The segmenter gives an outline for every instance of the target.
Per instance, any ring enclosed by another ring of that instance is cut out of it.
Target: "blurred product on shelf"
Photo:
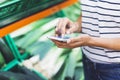
[[[33,57],[30,58],[23,61],[22,65],[30,69],[33,69],[39,72],[48,79],[55,80],[64,80],[71,79],[78,80],[82,80],[84,79],[82,65],[81,61],[82,57],[81,52],[79,48],[77,49],[72,50],[68,49],[60,49],[56,47],[55,46],[47,37],[48,36],[50,36],[54,34],[54,29],[55,25],[59,18],[54,15],[49,17],[48,17],[29,25],[26,27],[19,30],[14,33],[12,33],[12,38],[13,36],[18,46],[26,49],[26,51],[30,52]],[[80,14],[80,10],[77,9],[81,9],[77,6],[79,6],[79,3],[78,3],[73,6],[71,6],[68,8],[63,10],[65,14],[73,20],[73,21],[76,20],[77,16],[81,15]],[[72,16],[74,15],[70,13],[71,9],[76,10],[74,11],[76,15]],[[35,62],[34,59],[37,59]],[[22,31],[23,33],[20,32]],[[34,36],[35,35],[37,36]]]
[[[8,0],[0,0],[0,4],[6,1]]]
[[[18,48],[20,57],[16,56],[19,58],[18,60],[14,57],[15,55],[9,56],[11,55],[11,51],[8,47],[7,44],[0,39],[0,64],[1,70],[4,72],[0,72],[0,80],[9,79],[11,79],[11,77],[15,80],[84,80],[82,64],[81,62],[82,58],[81,52],[80,48],[72,49],[61,49],[56,47],[47,37],[48,36],[50,36],[54,34],[54,29],[59,18],[64,17],[69,17],[73,21],[77,19],[77,18],[80,14],[80,3],[77,3],[73,5],[66,8],[59,12],[40,20],[34,22],[10,34],[11,36],[14,40],[17,47]],[[65,1],[65,0],[41,0],[41,2],[50,1],[51,1],[51,4],[48,5],[46,4],[48,7],[56,2]],[[12,2],[16,4],[17,4],[22,1],[21,5],[24,2],[29,0],[9,0]],[[25,8],[27,12],[27,9],[33,6],[38,6],[38,4],[40,3],[27,6],[29,5],[24,4],[26,7]],[[0,18],[3,19],[3,17],[7,17],[8,15],[12,15],[12,13],[4,16],[2,16]],[[38,79],[38,75],[43,75],[41,76],[46,78],[48,79],[44,79],[39,76],[39,78]],[[30,0],[30,4],[35,1],[39,1],[37,0]],[[24,59],[23,56],[26,53],[30,56],[26,56]],[[41,4],[44,5],[41,9],[45,7],[45,4]],[[15,7],[19,9],[20,9],[20,6]],[[61,14],[63,16],[58,16],[59,13],[59,15]],[[37,75],[35,74],[34,73],[34,72],[38,73]],[[13,12],[14,11],[11,11],[15,14],[17,14]],[[11,6],[15,6],[17,5],[13,5]],[[1,16],[2,14],[3,13],[0,13]],[[37,7],[36,11],[38,9]],[[7,52],[7,53],[5,52],[6,50]],[[21,61],[19,61],[20,58]],[[74,10],[74,15],[73,13]],[[71,11],[72,9],[72,13]],[[7,54],[7,58],[6,56]]]

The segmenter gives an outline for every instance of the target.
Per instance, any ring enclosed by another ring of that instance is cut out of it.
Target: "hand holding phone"
[[[68,37],[62,37],[64,38],[60,37],[50,36],[47,38],[55,40],[62,42],[68,42],[66,41],[70,38]]]

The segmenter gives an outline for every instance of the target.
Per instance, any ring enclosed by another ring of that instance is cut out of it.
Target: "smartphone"
[[[66,37],[61,38],[61,37],[50,36],[47,38],[55,40],[62,42],[68,42],[66,41],[70,38]]]

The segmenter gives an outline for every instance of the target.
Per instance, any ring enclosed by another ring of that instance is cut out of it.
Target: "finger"
[[[56,46],[60,48],[74,48],[82,46],[84,44],[81,42],[77,42],[66,44],[68,43],[64,43],[57,41],[55,41]]]
[[[61,36],[62,34],[61,30],[59,28],[56,32],[55,30],[55,36]]]
[[[58,48],[65,48],[67,47],[63,46],[57,45]]]
[[[59,20],[56,30],[56,34],[65,34],[65,27],[67,24],[67,23],[66,19],[62,18],[60,19]]]
[[[80,42],[80,37],[73,37],[75,38],[71,38],[67,40],[68,45],[69,43]]]
[[[67,44],[61,45],[57,44],[57,47],[62,48],[68,48],[73,49],[71,48],[81,47],[82,45],[82,43],[80,42],[76,42],[71,44]]]
[[[64,45],[68,44],[65,42],[59,41],[52,39],[51,39],[55,44]]]
[[[57,43],[59,41],[52,39],[51,40],[55,43]]]
[[[65,48],[67,43],[64,43],[56,41],[55,43],[57,47],[61,48]]]
[[[75,25],[71,23],[69,24],[70,28],[67,30],[67,34],[70,34],[74,32],[75,30]]]
[[[64,37],[64,34],[66,34],[68,28],[68,24],[72,22],[67,18],[62,18],[60,19],[59,20],[58,25],[56,29],[56,36],[59,36],[57,35],[62,34]]]
[[[66,46],[67,44],[68,43],[57,41],[55,43],[61,46]]]
[[[60,18],[56,26],[55,33],[56,36],[61,36],[61,28],[62,22],[62,18]]]
[[[60,26],[62,26],[61,31],[62,29],[62,34],[66,34],[66,31],[68,27],[69,22],[70,21],[66,18],[63,19],[63,24]]]
[[[61,25],[62,19],[63,18],[59,18],[58,22],[56,26],[56,29],[55,30],[57,31]]]
[[[69,46],[69,48],[73,48],[80,47],[83,45],[82,42],[73,42],[75,43],[70,43]]]

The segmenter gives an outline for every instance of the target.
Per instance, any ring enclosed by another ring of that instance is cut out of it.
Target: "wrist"
[[[89,37],[88,46],[94,46],[95,44],[95,42],[96,38],[94,37]]]
[[[89,41],[88,46],[92,46],[103,47],[100,45],[104,45],[104,43],[103,39],[96,37],[91,37]],[[102,43],[101,44],[101,42],[102,42]]]

